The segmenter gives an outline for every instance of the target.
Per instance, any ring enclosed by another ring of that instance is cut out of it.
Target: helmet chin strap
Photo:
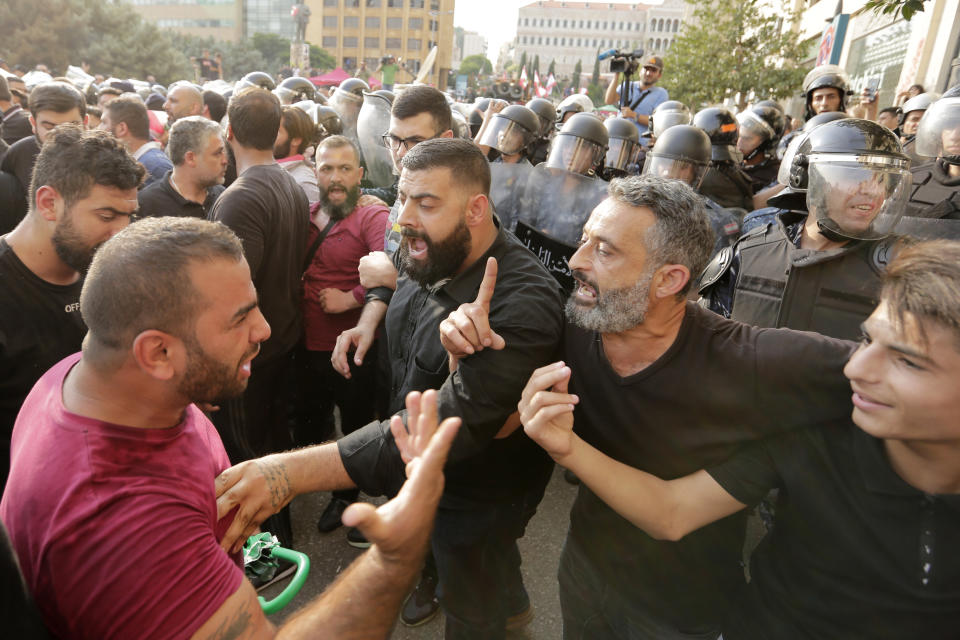
[[[743,156],[743,163],[751,160],[755,157],[761,152],[761,147],[764,145],[762,144],[753,149],[750,153]]]
[[[837,242],[842,243],[854,240],[826,227],[821,220],[817,219],[816,223],[819,231],[824,237],[833,242]]]

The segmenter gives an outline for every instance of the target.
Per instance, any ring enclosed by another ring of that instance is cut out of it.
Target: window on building
[[[403,0],[387,0],[387,7],[390,8],[402,8],[403,4]]]
[[[551,27],[553,26],[552,23],[553,22],[552,19],[548,19],[547,22],[547,27]]]
[[[437,31],[438,29],[438,21],[436,20],[431,19],[429,23],[429,27],[430,31]]]
[[[420,9],[424,8],[424,0],[410,0],[410,5],[409,3],[410,8],[418,8]]]
[[[367,49],[379,49],[380,43],[379,38],[375,37],[364,37],[364,47]]]
[[[632,30],[633,23],[628,23],[630,22],[626,23],[626,30],[628,31]]]
[[[586,29],[590,29],[591,27],[591,21],[589,20],[587,21],[586,22]]]
[[[392,30],[397,30],[402,29],[402,18],[398,17],[388,17],[386,20],[386,28]]]
[[[421,48],[421,39],[417,38],[411,38],[407,40],[407,46],[408,50],[413,51],[419,51]]]
[[[431,11],[439,11],[439,3],[435,1],[432,1],[430,7]]]
[[[658,22],[658,31],[664,31],[664,20],[662,19],[661,18]]]
[[[579,28],[584,28],[584,22],[585,21],[581,20],[579,22]]]
[[[545,24],[545,22],[543,18],[542,19],[541,17],[539,26],[543,27]]]
[[[345,0],[345,5],[343,6],[347,7],[358,8],[360,5],[360,0]]]
[[[656,29],[656,24],[657,24],[655,19],[652,19],[651,21],[651,25],[650,27],[651,31],[655,31]]]
[[[343,44],[344,48],[356,48],[358,45],[358,37],[348,36],[343,38]]]
[[[323,6],[326,7],[338,7],[338,0],[324,0],[324,2]]]
[[[354,70],[357,66],[357,61],[356,57],[344,57],[343,60],[343,65],[342,65],[345,70]]]
[[[591,45],[595,48],[598,47],[598,40],[596,39],[593,40],[593,45]]]
[[[609,22],[605,21],[603,23],[603,30],[607,30],[608,28],[608,23]]]
[[[337,46],[337,36],[322,36],[322,47],[326,49],[335,49]]]
[[[563,20],[563,26],[565,29],[568,25],[568,22],[565,18],[565,20]]]
[[[401,38],[391,38],[387,37],[385,41],[385,48],[389,51],[395,51],[401,49]]]
[[[335,16],[324,16],[322,24],[324,28],[336,28],[338,25],[338,17],[334,15]]]
[[[381,3],[382,0],[366,0],[366,7],[371,8],[378,8],[382,6]]]
[[[654,41],[651,37],[648,42],[648,49],[653,50],[654,46]]]
[[[422,29],[423,25],[423,19],[418,17],[416,18],[410,18],[408,21],[408,28],[416,30]]]
[[[679,28],[680,23],[679,19],[675,19],[673,22],[673,26],[672,30],[673,32],[677,32]]]
[[[540,37],[538,37],[538,42],[537,44],[541,45],[543,44],[543,40],[542,36]]]
[[[345,16],[343,20],[343,25],[345,29],[354,29],[359,28],[359,17],[355,16]]]
[[[565,38],[561,38],[560,45],[562,46],[566,46]]]
[[[578,47],[582,46],[582,40],[583,39],[579,38],[577,40],[577,45]]]
[[[661,43],[662,45],[661,39],[658,38],[656,41],[655,46],[655,50],[657,51],[661,51]]]
[[[380,25],[380,18],[375,16],[373,17],[366,17],[364,23],[365,21],[365,27],[369,29],[379,29]]]

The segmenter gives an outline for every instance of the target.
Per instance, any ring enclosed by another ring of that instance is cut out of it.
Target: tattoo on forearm
[[[238,610],[228,620],[224,620],[213,633],[209,636],[209,640],[236,640],[245,637],[245,633],[249,630],[252,615],[245,607]]]
[[[271,496],[271,505],[276,509],[280,508],[290,495],[290,484],[286,466],[280,462],[272,461],[257,461],[255,464],[265,479]]]

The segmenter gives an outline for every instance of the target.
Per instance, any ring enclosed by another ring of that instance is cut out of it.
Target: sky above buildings
[[[516,34],[516,26],[519,8],[531,3],[532,0],[457,0],[454,12],[454,25],[462,27],[466,30],[478,32],[487,39],[488,45],[487,57],[495,64],[502,44],[512,41]],[[613,3],[618,4],[635,4],[638,0],[604,0],[603,4]],[[652,5],[662,4],[662,0],[643,0],[643,4]]]

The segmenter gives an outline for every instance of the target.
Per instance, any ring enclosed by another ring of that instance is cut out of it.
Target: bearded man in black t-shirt
[[[219,197],[209,213],[209,219],[225,224],[240,237],[258,295],[260,308],[271,328],[271,335],[261,346],[260,355],[255,359],[248,388],[241,398],[225,401],[212,416],[233,464],[292,447],[287,422],[288,390],[293,387],[292,354],[302,334],[300,282],[307,245],[309,218],[309,201],[297,181],[274,160],[273,149],[281,121],[281,106],[274,94],[253,86],[234,96],[229,104],[227,138],[236,159],[238,178]],[[293,538],[287,509],[264,525],[287,546],[291,546]]]
[[[743,444],[782,430],[832,419],[849,412],[849,388],[841,373],[851,345],[812,334],[755,328],[720,318],[687,301],[692,275],[702,271],[714,242],[702,201],[686,184],[648,175],[612,181],[608,197],[594,210],[584,228],[580,247],[568,262],[577,285],[566,306],[565,361],[538,370],[527,385],[520,406],[522,419],[533,398],[562,398],[552,411],[574,413],[577,434],[599,451],[624,464],[670,480],[728,459]],[[745,580],[741,564],[745,517],[734,514],[676,542],[655,539],[618,514],[581,483],[560,565],[559,578],[565,638],[603,638],[714,639]],[[501,344],[475,306],[462,307],[440,326],[444,344],[454,356],[470,358],[466,345]]]
[[[126,226],[137,207],[137,189],[146,172],[113,136],[101,131],[84,131],[80,125],[59,125],[48,137],[36,161],[30,192],[30,210],[16,228],[0,239],[0,492],[9,471],[10,436],[23,399],[44,372],[63,358],[79,350],[87,330],[79,311],[79,298],[85,272],[99,246]]]

